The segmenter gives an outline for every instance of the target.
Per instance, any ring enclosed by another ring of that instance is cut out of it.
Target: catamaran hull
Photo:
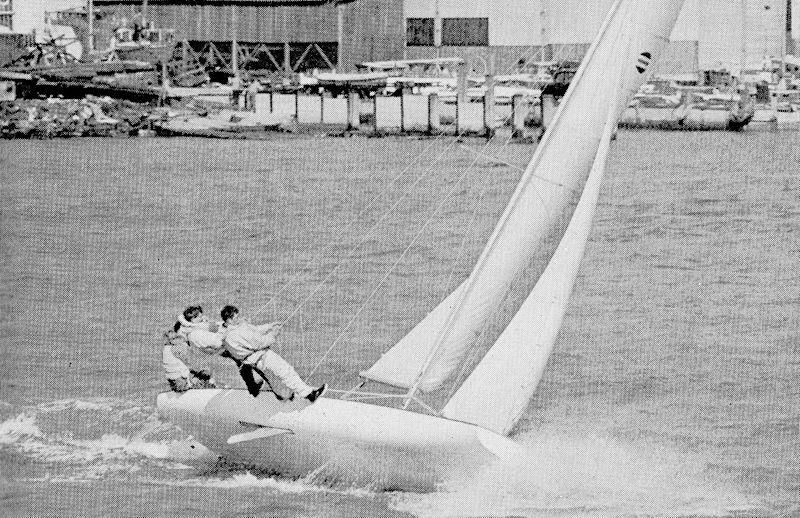
[[[513,458],[519,446],[503,436],[470,424],[384,407],[357,402],[322,398],[312,405],[305,402],[279,402],[270,393],[254,398],[243,390],[190,390],[184,394],[162,393],[156,399],[161,415],[176,424],[210,450],[228,460],[291,477],[302,477],[312,473],[315,480],[394,490],[429,491],[446,482],[472,476],[484,466],[499,458]]]

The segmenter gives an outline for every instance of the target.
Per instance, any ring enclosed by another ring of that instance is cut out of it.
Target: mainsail
[[[530,294],[490,350],[442,410],[442,416],[478,425],[501,434],[507,434],[525,409],[542,375],[560,329],[589,235],[612,136],[616,126],[616,120],[610,117],[606,125],[599,149],[581,198],[564,235],[552,258]]]
[[[664,48],[684,0],[616,0],[575,76],[556,113],[470,276],[408,334],[366,371],[362,373],[365,378],[408,389],[430,391],[438,389],[454,373],[515,282],[524,282],[531,286],[538,280],[559,244],[583,191],[610,119],[616,123],[621,112],[644,81],[647,69]],[[511,312],[520,307],[523,300],[511,301]]]

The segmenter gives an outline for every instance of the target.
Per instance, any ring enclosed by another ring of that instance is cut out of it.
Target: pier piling
[[[441,130],[441,124],[440,101],[438,95],[433,93],[428,96],[428,126],[430,134],[438,134]]]

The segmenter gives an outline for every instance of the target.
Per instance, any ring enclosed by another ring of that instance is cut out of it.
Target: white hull
[[[162,416],[179,426],[211,451],[232,461],[254,466],[289,477],[300,477],[313,473],[316,480],[389,490],[429,491],[444,482],[471,476],[495,458],[512,458],[519,447],[512,441],[498,434],[470,424],[379,406],[350,401],[322,398],[314,404],[277,401],[270,392],[253,399],[246,391],[235,389],[190,390],[184,394],[162,393],[157,398],[157,405]],[[254,431],[268,433],[275,430],[276,435],[229,444],[229,437]]]
[[[635,128],[645,128],[679,130],[720,130],[739,129],[751,120],[738,120],[734,110],[726,108],[705,108],[690,106],[679,106],[674,108],[664,107],[630,107],[625,110],[619,122],[620,127]]]

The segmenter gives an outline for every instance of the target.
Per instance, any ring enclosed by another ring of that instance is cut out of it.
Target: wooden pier
[[[339,96],[323,94],[269,92],[256,94],[254,106],[256,114],[276,117],[287,123],[293,122],[303,125],[338,126],[345,130],[378,134],[437,134],[441,133],[490,137],[500,127],[509,126],[516,138],[527,138],[531,132],[530,126],[539,124],[543,116],[537,99],[516,95],[509,99],[498,101],[489,88],[488,94],[478,98],[459,99],[455,97],[444,98],[435,93],[426,94],[378,95],[363,97],[353,90]]]

